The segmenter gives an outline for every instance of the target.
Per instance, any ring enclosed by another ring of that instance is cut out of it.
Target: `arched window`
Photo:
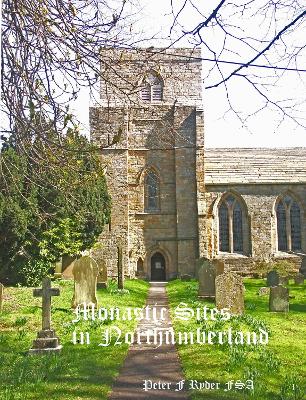
[[[231,193],[224,197],[224,198],[219,206],[218,214],[219,218],[219,250],[223,252],[227,252],[232,253],[236,252],[241,253],[244,251],[243,228],[243,219],[245,218],[242,207],[239,200],[234,196]]]
[[[143,81],[143,84],[140,92],[140,96],[141,100],[151,102],[158,101],[162,101],[163,93],[163,82],[159,75],[156,72],[152,71],[147,74],[147,75]]]
[[[276,210],[277,226],[278,248],[279,251],[290,251],[301,250],[301,215],[300,208],[296,201],[287,195],[280,199],[277,205]]]
[[[160,185],[159,178],[157,174],[154,170],[150,170],[146,173],[144,181],[145,188],[145,211],[155,211],[159,210],[160,206]]]

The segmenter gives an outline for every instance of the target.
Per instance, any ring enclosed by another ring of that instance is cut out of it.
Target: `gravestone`
[[[301,272],[304,276],[306,279],[306,255],[303,254],[301,257],[301,265],[300,270]]]
[[[190,281],[192,277],[190,277],[192,276],[188,274],[185,274],[181,275],[181,281]]]
[[[38,288],[33,290],[33,297],[42,297],[42,329],[37,334],[37,338],[33,342],[32,347],[29,351],[29,355],[58,352],[60,351],[62,347],[59,343],[59,340],[54,331],[51,327],[51,296],[59,296],[60,292],[59,288],[51,288],[51,278],[44,278],[42,282],[42,288]]]
[[[3,283],[2,285],[0,282],[0,312],[2,311],[3,305],[4,289]]]
[[[118,289],[123,289],[124,287],[124,277],[122,261],[122,248],[121,246],[117,246],[117,262],[118,280]]]
[[[261,287],[258,291],[258,295],[261,296],[268,295],[270,292],[270,287]]]
[[[97,298],[96,293],[97,283],[97,279],[99,271],[96,261],[89,256],[83,256],[75,261],[72,272],[74,277],[74,295],[72,301],[72,307],[75,308],[80,304],[92,305],[93,304],[97,305]]]
[[[304,283],[304,279],[305,279],[303,274],[301,273],[299,273],[295,275],[294,278],[294,283],[297,285],[303,285]]]
[[[227,272],[216,277],[216,306],[218,310],[222,309],[227,308],[231,314],[235,315],[239,315],[243,314],[244,310],[244,287],[243,282],[241,276],[231,272]]]
[[[287,276],[280,276],[279,279],[279,284],[282,285],[288,285],[289,283],[289,277]]]
[[[289,310],[289,289],[280,285],[275,287],[271,287],[270,291],[269,304],[269,311],[276,312],[288,312]]]
[[[54,268],[55,266],[54,277],[55,278],[61,278],[62,276],[62,258],[60,258],[60,260],[56,262]]]
[[[221,274],[224,273],[225,265],[224,260],[215,258],[211,260],[212,263],[215,268],[216,273],[216,277],[217,276]]]
[[[268,287],[277,286],[279,285],[279,274],[274,269],[267,274],[267,285]]]
[[[107,266],[105,260],[101,258],[97,259],[96,260],[98,266],[99,274],[98,272],[97,284],[97,288],[99,289],[103,288],[107,288],[107,281],[108,277],[107,272]]]
[[[202,258],[202,262],[200,266],[199,264],[197,275],[198,275],[199,282],[199,286],[198,297],[201,298],[215,298],[215,287],[216,271],[210,260]]]

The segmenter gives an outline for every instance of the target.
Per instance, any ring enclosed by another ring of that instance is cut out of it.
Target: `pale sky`
[[[226,113],[228,106],[224,86],[218,88],[203,90],[203,100],[205,123],[205,147],[293,147],[306,146],[306,133],[305,128],[298,127],[289,120],[278,126],[279,116],[275,111],[265,109],[248,120],[248,126],[243,126],[238,117],[232,112]],[[135,27],[143,30],[144,34],[148,36],[160,32],[158,36],[168,37],[171,18],[170,12],[170,0],[142,0],[141,5],[143,9],[139,14],[139,19]],[[231,99],[232,103],[238,112],[251,113],[259,107],[261,101],[251,87],[238,78],[234,78],[229,85]],[[306,73],[303,74],[304,82],[300,80],[295,72],[287,72],[285,77],[277,86],[271,87],[271,98],[290,98],[303,98],[306,92]],[[82,91],[81,95],[75,106],[77,112],[84,127],[88,132],[88,111],[89,97],[86,91]],[[201,21],[195,18],[193,10],[187,10],[182,17],[183,22],[191,28]],[[204,78],[205,74],[212,65],[208,62],[203,62],[203,88],[207,82]],[[177,47],[190,47],[186,41],[177,42]],[[156,47],[162,46],[162,41],[156,40],[148,45],[152,44]],[[300,106],[304,116],[306,112],[305,102]],[[300,29],[299,34],[301,38],[306,36],[306,31],[303,35]],[[254,30],[258,29],[257,25],[254,25]],[[304,67],[306,70],[306,59]],[[250,23],[255,23],[252,19]],[[294,39],[298,41],[299,37]]]

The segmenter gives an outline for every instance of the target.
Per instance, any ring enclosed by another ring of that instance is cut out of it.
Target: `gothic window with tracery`
[[[141,100],[150,102],[161,101],[162,101],[163,95],[163,82],[159,75],[156,72],[152,71],[148,73],[143,82],[143,85],[140,92],[140,96]]]
[[[238,253],[242,253],[244,249],[243,247],[244,243],[243,238],[243,224],[244,214],[239,200],[233,195],[229,194],[230,195],[225,196],[221,203],[219,207],[218,213],[219,219],[219,250],[223,252],[227,252],[232,253],[236,252]]]
[[[160,206],[160,185],[159,178],[156,172],[152,170],[151,170],[146,173],[144,181],[145,187],[145,211],[155,211],[159,210]]]
[[[286,196],[280,199],[277,205],[276,209],[277,227],[278,249],[280,251],[293,251],[301,249],[301,213],[300,208],[296,201],[290,196],[286,195]]]

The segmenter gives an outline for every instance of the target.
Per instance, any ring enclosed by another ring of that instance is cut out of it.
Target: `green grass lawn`
[[[0,315],[0,400],[48,399],[75,400],[81,399],[102,400],[106,397],[127,353],[128,345],[102,347],[97,345],[102,342],[101,331],[112,325],[116,325],[124,332],[134,330],[137,321],[108,321],[103,324],[96,322],[82,322],[77,324],[78,331],[90,332],[91,344],[87,345],[73,344],[71,340],[73,331],[75,327],[71,322],[75,317],[71,309],[71,302],[73,294],[73,281],[55,281],[53,287],[59,286],[61,290],[61,296],[52,298],[52,324],[63,346],[62,354],[53,356],[30,356],[26,354],[36,336],[37,331],[41,328],[41,298],[33,298],[31,288],[5,288],[5,298],[3,311]],[[120,293],[112,292],[111,288],[98,290],[98,307],[118,307],[122,309],[126,307],[144,307],[149,284],[140,280],[126,280],[125,287],[130,293]]]
[[[219,382],[223,385],[230,380],[240,380],[244,382],[248,379],[254,379],[254,390],[233,390],[225,392],[224,387],[220,390],[192,390],[192,400],[207,399],[211,400],[224,399],[291,400],[305,399],[306,379],[306,291],[304,286],[289,285],[290,291],[290,313],[269,313],[268,308],[268,296],[257,296],[258,288],[265,286],[264,281],[259,279],[246,279],[244,283],[246,290],[245,295],[246,317],[235,318],[226,324],[218,322],[196,322],[194,318],[188,321],[173,320],[175,331],[194,331],[198,328],[217,331],[231,324],[238,330],[254,331],[260,326],[266,326],[269,331],[269,344],[256,346],[242,345],[244,346],[212,345],[177,345],[187,381],[194,380],[201,382]],[[176,280],[168,283],[167,289],[172,313],[177,305],[181,302],[187,303],[192,308],[203,307],[206,303],[210,308],[214,308],[214,303],[198,300],[197,295],[198,284],[196,281],[186,282]]]

